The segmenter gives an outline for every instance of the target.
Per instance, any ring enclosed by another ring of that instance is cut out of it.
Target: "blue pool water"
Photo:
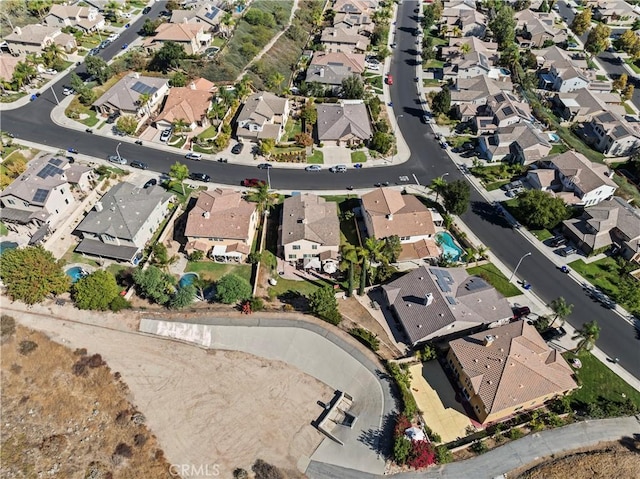
[[[87,276],[88,273],[81,267],[77,266],[70,268],[64,272],[71,278],[72,283],[74,283],[86,276]]]
[[[181,277],[179,281],[179,285],[180,287],[184,287],[193,284],[193,283],[197,277],[198,279],[198,274],[196,273],[186,273]]]
[[[10,249],[14,249],[18,247],[18,243],[9,241],[2,241],[4,242],[0,242],[0,255],[6,250]]]
[[[459,261],[462,256],[463,256],[464,252],[461,248],[456,245],[454,240],[450,233],[446,232],[441,232],[436,235],[436,239],[438,243],[443,250],[443,254],[448,257],[453,261]]]
[[[560,141],[560,137],[557,134],[553,133],[549,133],[548,135],[551,141],[554,142],[558,142]]]

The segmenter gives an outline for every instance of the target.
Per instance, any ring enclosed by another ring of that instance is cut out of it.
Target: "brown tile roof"
[[[228,189],[217,188],[211,191],[203,191],[198,198],[193,209],[189,212],[185,229],[185,237],[217,238],[246,240],[250,237],[251,217],[255,210],[255,204],[244,200],[239,192]]]
[[[342,65],[348,68],[353,73],[362,74],[365,69],[365,55],[363,54],[336,52],[322,52],[315,52],[309,65]]]
[[[197,90],[187,87],[175,87],[170,89],[163,109],[156,121],[163,121],[174,122],[181,119],[186,121],[189,124],[195,123],[202,120],[206,116],[210,106],[211,100],[211,93],[206,90]]]
[[[340,241],[340,229],[336,202],[327,202],[324,198],[311,194],[302,194],[286,198],[283,203],[283,215],[281,225],[281,245],[289,244],[303,239],[323,245],[339,247]]]
[[[406,261],[415,259],[434,258],[441,255],[441,251],[436,242],[430,239],[423,239],[416,242],[402,244],[402,249],[400,254],[398,257],[398,261]]]
[[[418,198],[412,195],[402,195],[399,191],[388,188],[379,188],[362,196],[363,207],[370,216],[374,231],[370,232],[377,238],[383,238],[395,235],[402,237],[435,234],[435,229],[431,213],[426,206],[422,204]]]
[[[481,399],[489,413],[496,412],[522,404],[528,404],[531,400],[549,395],[549,397],[573,389],[577,386],[572,377],[572,371],[558,351],[549,347],[534,328],[525,321],[517,321],[506,325],[449,342],[451,349],[460,362],[462,368],[471,380],[474,391]],[[484,339],[489,334],[494,340],[488,345],[484,345]]]
[[[205,28],[202,24],[182,23],[175,24],[173,23],[162,23],[156,30],[156,34],[153,38],[153,41],[166,41],[189,42],[196,37],[199,32]]]
[[[198,78],[198,79],[191,81],[188,86],[190,89],[195,90],[206,91],[211,92],[215,90],[215,84],[207,79],[202,78]]]

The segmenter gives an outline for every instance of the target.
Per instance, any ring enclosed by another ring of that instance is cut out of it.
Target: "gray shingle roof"
[[[129,111],[136,111],[139,107],[139,98],[143,92],[153,93],[167,84],[168,80],[164,78],[140,76],[134,73],[124,77],[100,97],[100,98],[92,104],[97,107],[107,104],[118,110]]]
[[[340,229],[336,202],[327,202],[324,198],[311,194],[295,195],[284,200],[281,227],[281,235],[280,244],[284,245],[305,239],[323,245],[333,245],[337,248],[340,243]]]
[[[352,135],[362,140],[367,140],[372,136],[372,132],[367,111],[366,106],[363,102],[357,103],[348,103],[344,102],[341,104],[322,104],[317,106],[317,120],[318,136],[321,141],[338,140],[350,135]]]

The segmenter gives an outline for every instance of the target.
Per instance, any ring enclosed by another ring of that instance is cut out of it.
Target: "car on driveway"
[[[195,173],[195,172],[190,174],[190,179],[205,182],[210,182],[210,176],[206,174],[202,173]]]
[[[260,169],[272,169],[273,167],[273,165],[269,163],[262,163],[258,165],[259,170]]]
[[[566,246],[566,247],[560,250],[559,253],[560,255],[565,257],[570,255],[573,254],[577,253],[577,249],[571,246]]]
[[[557,247],[563,246],[567,243],[567,239],[565,237],[561,236],[556,236],[549,241],[549,246],[555,248],[559,248]]]
[[[347,166],[345,165],[335,165],[329,168],[329,170],[330,172],[335,173],[346,173],[347,171]]]
[[[243,180],[242,181],[242,186],[247,187],[253,187],[258,188],[262,186],[266,185],[266,181],[255,178],[247,178]]]
[[[106,121],[106,123],[111,124],[115,123],[115,122],[120,116],[120,112],[112,112],[108,117]]]
[[[520,319],[529,315],[531,312],[530,308],[526,306],[518,306],[520,307],[516,307],[512,308],[513,312],[513,318],[516,319]]]
[[[191,160],[199,161],[202,159],[202,155],[203,154],[199,153],[190,152],[185,155],[185,158]]]
[[[149,180],[142,186],[145,188],[145,189],[150,187],[153,186],[157,185],[157,179],[153,178]]]
[[[127,160],[125,158],[115,155],[110,155],[106,158],[109,162],[122,165],[126,165],[127,164]]]
[[[45,74],[50,75],[57,75],[58,73],[58,71],[54,69],[46,69],[44,72]]]
[[[63,95],[68,96],[73,94],[76,92],[70,87],[65,87],[63,90]]]
[[[163,142],[167,142],[170,138],[172,134],[172,130],[170,128],[166,128],[162,133],[160,137],[160,141]]]
[[[148,169],[148,165],[146,163],[139,161],[138,161],[135,160],[130,162],[130,166],[136,168],[144,170]]]
[[[244,147],[244,144],[242,143],[238,143],[231,149],[231,153],[234,154],[240,154],[242,151]]]
[[[305,166],[305,171],[312,171],[314,172],[323,170],[321,169],[323,168],[319,165],[310,165],[306,167]]]
[[[566,335],[566,331],[562,326],[557,328],[550,328],[546,330],[541,333],[541,336],[546,342],[558,339]]]

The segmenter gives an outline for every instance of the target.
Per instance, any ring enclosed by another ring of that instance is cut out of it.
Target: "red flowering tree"
[[[425,468],[435,463],[435,453],[432,444],[427,441],[412,441],[412,449],[407,464],[411,467],[417,469]]]
[[[396,423],[394,431],[394,438],[402,437],[408,428],[412,427],[412,425],[408,418],[403,414],[399,413],[396,418]]]

